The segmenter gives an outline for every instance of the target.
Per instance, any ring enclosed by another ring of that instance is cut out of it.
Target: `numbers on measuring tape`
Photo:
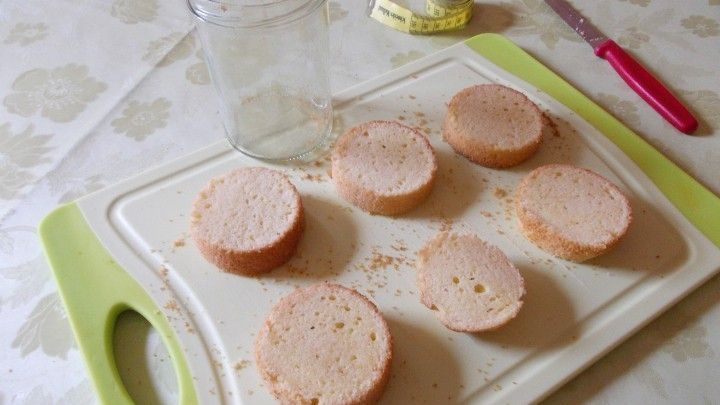
[[[427,34],[461,28],[470,20],[472,13],[473,0],[444,0],[443,5],[436,2],[441,0],[426,0],[426,10],[427,16],[418,14],[389,0],[373,0],[370,4],[369,13],[370,17],[392,28],[411,34]]]

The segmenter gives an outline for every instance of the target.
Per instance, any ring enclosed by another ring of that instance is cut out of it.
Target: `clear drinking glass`
[[[328,12],[326,0],[188,0],[188,4],[196,19],[197,27],[214,87],[220,99],[221,111],[228,139],[235,148],[251,156],[267,159],[290,159],[304,155],[320,145],[331,131],[332,115],[328,59]]]

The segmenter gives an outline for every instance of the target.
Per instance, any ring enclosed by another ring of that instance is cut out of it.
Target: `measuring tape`
[[[426,0],[426,8],[427,16],[418,14],[389,0],[370,0],[368,7],[368,16],[390,27],[403,32],[413,34],[428,34],[461,28],[470,20],[472,13],[473,0]]]

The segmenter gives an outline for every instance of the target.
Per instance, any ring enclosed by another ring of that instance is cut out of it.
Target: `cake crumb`
[[[375,270],[379,268],[387,268],[388,266],[393,264],[393,257],[375,252],[374,251],[370,261],[370,269]]]
[[[307,180],[315,182],[320,182],[324,181],[322,174],[313,174],[305,173],[300,177],[304,180]]]
[[[543,118],[543,120],[547,126],[551,131],[554,137],[560,137],[560,133],[557,125],[551,118],[548,114],[547,112],[546,112],[542,114]]]
[[[172,300],[170,301],[168,301],[164,306],[164,308],[175,312],[179,312],[180,310],[179,306],[176,301]]]
[[[508,195],[507,191],[499,187],[497,187],[496,189],[495,187],[494,193],[495,197],[499,198],[503,198],[507,196]]]
[[[443,232],[450,231],[453,225],[453,221],[445,218],[440,221],[440,232]]]
[[[401,254],[397,256],[394,256],[382,253],[379,246],[373,246],[370,256],[369,256],[364,259],[364,263],[356,265],[355,267],[364,272],[374,271],[383,269],[392,268],[397,271],[399,270],[401,265],[410,265],[410,260],[405,255]],[[408,249],[399,243],[398,246],[392,246],[397,251],[403,251]]]
[[[395,240],[395,243],[391,245],[391,248],[396,251],[403,252],[407,251],[408,249],[404,241],[400,240]]]
[[[250,363],[250,361],[248,360],[242,359],[233,364],[233,368],[234,368],[237,373],[247,367]]]

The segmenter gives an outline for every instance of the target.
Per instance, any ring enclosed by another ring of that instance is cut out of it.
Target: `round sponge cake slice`
[[[370,121],[352,128],[339,138],[332,152],[332,178],[340,195],[351,203],[368,212],[376,214],[393,215],[404,213],[419,205],[430,194],[437,172],[437,161],[434,151],[425,137],[415,130],[399,123],[388,121]]]
[[[427,307],[437,311],[438,318],[449,329],[462,332],[476,332],[494,329],[506,323],[515,317],[523,304],[522,298],[525,294],[524,280],[517,269],[508,259],[502,251],[473,235],[442,232],[425,244],[418,254],[417,271],[417,283],[421,302]]]
[[[258,370],[271,391],[283,404],[364,404],[373,403],[379,399],[389,378],[392,355],[392,339],[388,326],[375,305],[362,295],[355,291],[336,284],[323,283],[297,289],[279,301],[270,312],[256,338],[255,355]]]
[[[487,167],[502,168],[517,165],[534,154],[540,145],[543,126],[543,115],[536,105],[523,94],[505,86],[494,84],[483,84],[466,88],[455,95],[450,101],[443,127],[443,137],[453,148],[457,152],[476,163]]]
[[[303,230],[303,209],[300,197],[296,189],[284,174],[267,168],[254,167],[236,169],[224,175],[211,179],[206,187],[200,192],[193,205],[190,216],[191,226],[191,235],[200,251],[206,259],[225,271],[251,275],[267,272],[289,260],[295,251]]]
[[[614,246],[626,232],[632,220],[631,207],[628,200],[616,186],[606,179],[592,171],[568,165],[552,164],[537,168],[524,177],[516,191],[516,212],[522,231],[528,239],[541,248],[556,256],[569,260],[580,262],[602,254]]]

